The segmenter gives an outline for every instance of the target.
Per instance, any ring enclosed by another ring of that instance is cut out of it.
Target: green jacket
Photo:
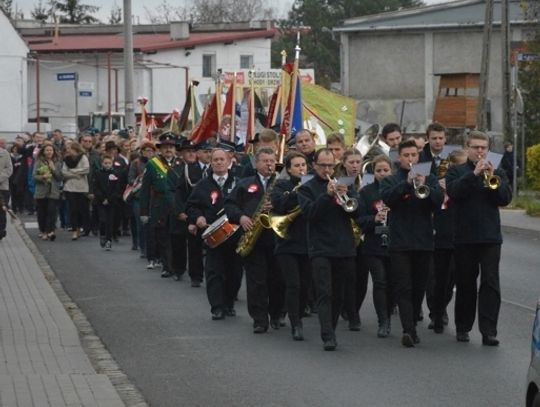
[[[174,209],[174,194],[168,178],[169,166],[166,161],[162,156],[158,155],[149,160],[146,166],[140,191],[140,216],[149,216],[149,224],[152,226],[167,226],[169,222],[169,217]]]

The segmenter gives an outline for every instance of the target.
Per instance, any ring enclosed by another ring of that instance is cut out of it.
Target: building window
[[[253,55],[240,55],[240,69],[251,69],[253,66]]]
[[[214,54],[203,54],[203,59],[202,76],[207,78],[212,76],[216,71],[216,55]]]

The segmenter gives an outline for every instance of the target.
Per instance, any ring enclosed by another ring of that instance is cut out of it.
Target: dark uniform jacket
[[[258,207],[265,194],[264,188],[258,174],[257,175],[239,180],[237,184],[226,199],[225,204],[225,211],[230,222],[236,224],[240,224],[240,220],[241,216],[245,215],[251,218]],[[275,242],[274,234],[271,229],[264,229],[256,243],[267,246],[273,246]],[[267,183],[267,187],[272,187],[273,177]]]
[[[188,224],[195,224],[198,217],[203,216],[209,225],[219,218],[224,212],[221,210],[224,208],[225,200],[234,187],[235,179],[229,173],[222,190],[212,176],[206,178],[197,183],[187,200],[186,207],[186,212],[188,216]]]
[[[379,191],[379,183],[376,179],[374,182],[361,189],[359,193],[359,213],[358,222],[364,234],[364,240],[361,245],[362,249],[362,254],[372,256],[388,256],[388,248],[382,246],[382,242],[380,234],[375,234],[375,228],[378,226],[382,226],[383,223],[375,222],[375,216],[383,205],[383,201]]]
[[[414,187],[407,182],[409,170],[399,168],[396,174],[385,178],[380,184],[380,191],[382,199],[391,210],[388,217],[388,225],[390,230],[389,241],[389,251],[432,251],[434,248],[432,212],[441,206],[443,199],[443,192],[435,176],[429,175],[426,179],[426,184],[430,189],[430,195],[425,199],[418,199],[414,193]]]
[[[290,225],[287,230],[288,239],[277,238],[275,254],[307,254],[307,236],[306,231],[307,225],[304,217],[301,213]],[[280,215],[285,215],[299,206],[297,192],[293,190],[301,180],[292,176],[291,179],[283,179],[277,180],[271,196],[271,200],[273,208],[271,212]]]
[[[451,167],[446,174],[447,193],[455,206],[455,245],[466,244],[487,243],[498,244],[502,243],[499,207],[509,204],[512,198],[512,191],[504,170],[497,169],[494,173],[501,178],[500,188],[492,190],[483,186],[484,176],[475,176],[473,172],[475,167],[474,162],[468,161],[465,164]]]
[[[105,199],[109,202],[110,205],[119,203],[121,200],[123,191],[121,188],[120,178],[114,168],[108,169],[102,168],[94,174],[93,183],[93,192],[95,196],[94,200],[98,204],[102,204]]]
[[[167,173],[167,177],[168,185],[170,190],[170,194],[175,197],[177,186],[183,177],[184,166],[182,161],[180,158],[174,157],[170,164],[169,169]],[[168,223],[169,229],[169,233],[177,235],[185,235],[187,232],[187,223],[178,219],[176,209],[176,200],[175,205],[171,211],[169,215]]]
[[[203,178],[203,171],[198,160],[197,162],[185,164],[183,166],[181,177],[179,177],[176,186],[176,210],[178,214],[182,213],[186,213],[186,206],[187,200],[192,191],[194,186]],[[211,175],[210,167],[208,165],[207,175]]]
[[[308,253],[310,257],[354,257],[356,254],[356,248],[354,240],[351,222],[351,218],[356,218],[358,214],[358,209],[354,212],[350,213],[345,212],[341,205],[339,205],[335,197],[327,194],[327,186],[328,180],[323,179],[316,175],[312,179],[301,186],[298,191],[298,200],[307,223]],[[354,192],[349,192],[349,197],[354,197]]]
[[[155,226],[166,226],[170,215],[174,208],[174,195],[167,176],[169,166],[165,158],[159,155],[149,160],[146,167],[140,192],[140,216],[150,216],[150,220],[149,224]]]

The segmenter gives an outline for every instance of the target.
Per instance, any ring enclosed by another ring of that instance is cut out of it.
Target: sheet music
[[[487,156],[487,161],[488,161],[492,164],[494,169],[497,169],[499,166],[502,160],[503,154],[492,152],[490,151]]]
[[[431,161],[428,162],[418,163],[413,165],[410,171],[411,176],[416,176],[414,175],[420,174],[426,176],[430,175],[432,163]]]
[[[366,173],[362,176],[361,187],[362,188],[374,182],[375,180],[374,174]]]

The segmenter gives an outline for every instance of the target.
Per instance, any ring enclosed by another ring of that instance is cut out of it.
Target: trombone
[[[430,190],[429,186],[425,185],[426,184],[418,185],[417,186],[416,181],[414,177],[413,176],[413,184],[414,192],[415,196],[419,199],[426,199],[430,194]],[[413,165],[412,163],[409,163],[412,170]]]
[[[349,212],[354,212],[358,207],[358,203],[357,199],[353,198],[350,198],[346,193],[344,194],[340,194],[336,191],[335,190],[335,195],[337,198],[339,203],[346,212],[351,213]],[[335,187],[338,183],[338,180],[335,178],[331,178],[328,174],[327,176],[328,180],[334,184]]]

